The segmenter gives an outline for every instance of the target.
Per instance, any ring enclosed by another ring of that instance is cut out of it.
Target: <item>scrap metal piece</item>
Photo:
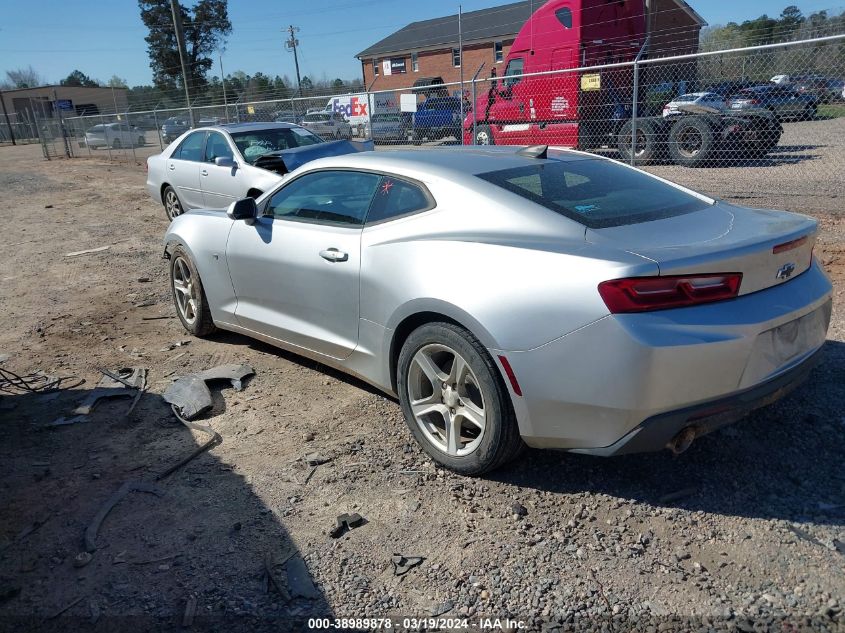
[[[416,556],[409,556],[407,557],[400,554],[394,554],[392,560],[395,576],[401,576],[409,572],[413,568],[422,564],[426,560],[424,557]]]
[[[365,520],[360,514],[356,513],[351,514],[345,513],[338,516],[336,526],[331,530],[330,535],[333,538],[338,538],[347,532],[364,524]]]
[[[88,552],[93,552],[97,549],[95,541],[100,527],[102,523],[110,511],[127,495],[133,491],[146,492],[160,496],[162,494],[161,490],[151,483],[140,481],[127,481],[106,501],[92,520],[86,530],[84,538],[85,542],[85,550]]]
[[[146,382],[147,368],[125,368],[120,370],[117,375],[105,370],[100,370],[104,375],[95,388],[87,395],[85,399],[77,408],[71,412],[75,415],[89,415],[101,400],[107,398],[132,397],[133,393],[129,389],[141,389]]]
[[[179,409],[182,417],[189,420],[194,418],[211,408],[213,404],[211,393],[206,382],[213,380],[229,380],[236,391],[240,391],[244,388],[242,381],[246,378],[255,374],[254,369],[248,365],[226,364],[182,377],[171,384],[162,396],[164,400]]]
[[[300,597],[311,600],[316,599],[320,597],[320,593],[314,584],[306,565],[303,559],[299,556],[295,556],[287,562],[287,582],[290,593],[293,598]]]

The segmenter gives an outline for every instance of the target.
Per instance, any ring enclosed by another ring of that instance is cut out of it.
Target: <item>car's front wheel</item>
[[[397,365],[397,385],[405,420],[418,443],[435,461],[449,469],[465,475],[478,475],[494,469],[515,457],[523,446],[509,397],[494,363],[485,349],[469,332],[451,323],[437,322],[423,325],[410,334],[402,347]]]
[[[214,332],[216,328],[213,322],[205,293],[199,275],[193,262],[182,246],[174,248],[170,258],[170,273],[172,294],[178,317],[187,331],[197,337],[202,337]]]

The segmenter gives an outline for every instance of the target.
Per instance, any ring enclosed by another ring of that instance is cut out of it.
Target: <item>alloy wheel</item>
[[[419,349],[412,358],[408,372],[407,388],[411,411],[418,426],[428,441],[439,450],[451,456],[463,456],[473,452],[479,445],[484,435],[487,419],[485,405],[477,377],[468,363],[457,351],[443,344],[429,344]]]
[[[196,321],[198,314],[198,303],[197,288],[193,281],[190,268],[185,260],[181,257],[177,257],[173,264],[172,283],[177,307],[183,320],[190,325]]]
[[[182,214],[182,210],[181,205],[176,194],[173,190],[168,190],[165,195],[165,208],[168,218],[172,220],[176,217]]]

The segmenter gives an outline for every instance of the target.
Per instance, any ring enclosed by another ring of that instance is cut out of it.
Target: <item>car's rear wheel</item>
[[[689,167],[701,166],[712,158],[714,139],[712,128],[708,122],[698,117],[692,116],[682,118],[673,125],[669,134],[668,150],[670,157],[674,163]]]
[[[143,147],[145,144],[145,139],[143,136],[139,136],[137,140],[137,146],[139,147]]]
[[[482,345],[467,331],[451,323],[436,322],[424,325],[412,332],[402,347],[397,365],[397,382],[400,400],[406,422],[415,438],[430,457],[450,470],[467,475],[478,475],[496,468],[516,456],[523,446],[509,397],[494,363]]]
[[[112,144],[112,148],[115,149],[120,149],[122,145],[120,139],[115,139]]]
[[[183,208],[174,188],[168,185],[163,192],[163,202],[166,214],[169,220],[172,220],[183,213]]]
[[[216,330],[212,319],[204,290],[199,275],[193,262],[182,246],[175,248],[170,257],[171,290],[178,317],[187,331],[195,336],[202,337],[212,333]]]

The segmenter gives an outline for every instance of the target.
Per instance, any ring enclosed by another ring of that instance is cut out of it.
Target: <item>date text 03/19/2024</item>
[[[307,624],[309,630],[391,630],[402,631],[435,630],[489,631],[513,632],[525,629],[527,625],[523,620],[504,618],[484,617],[475,619],[461,618],[417,617],[394,618],[310,618]]]

